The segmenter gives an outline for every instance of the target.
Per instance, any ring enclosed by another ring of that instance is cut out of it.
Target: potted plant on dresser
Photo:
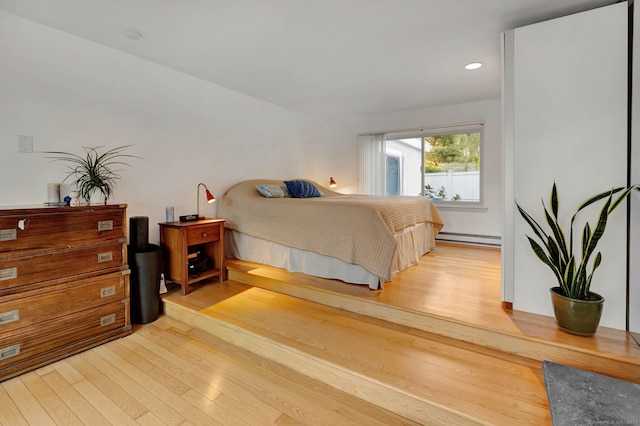
[[[559,285],[550,289],[557,324],[562,329],[570,333],[583,336],[591,336],[595,333],[599,323],[605,298],[590,289],[595,270],[602,264],[602,254],[596,248],[605,231],[610,214],[621,204],[634,188],[640,190],[637,184],[627,188],[621,187],[600,193],[589,198],[580,205],[571,218],[568,237],[561,224],[558,217],[559,202],[557,189],[554,181],[551,193],[549,209],[543,200],[542,204],[547,229],[544,228],[516,202],[518,211],[533,231],[538,240],[526,235],[533,251],[538,258],[551,269]],[[575,239],[581,238],[579,246],[574,240],[574,223],[580,211],[597,203],[603,203],[594,228],[587,221],[580,236],[576,235]]]
[[[108,199],[112,196],[116,181],[120,178],[118,166],[131,166],[124,162],[124,158],[140,158],[136,156],[123,153],[131,144],[106,150],[102,154],[99,150],[104,147],[83,147],[85,154],[79,155],[67,152],[51,151],[45,153],[52,154],[51,160],[67,162],[68,173],[63,182],[71,178],[70,187],[75,188],[81,198],[85,199],[90,204],[107,204]]]

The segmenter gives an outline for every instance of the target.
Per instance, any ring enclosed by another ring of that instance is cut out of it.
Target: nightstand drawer
[[[210,242],[217,241],[220,239],[220,224],[210,224],[204,225],[194,226],[187,228],[187,245],[193,245]]]

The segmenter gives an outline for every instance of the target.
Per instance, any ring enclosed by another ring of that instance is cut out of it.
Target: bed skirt
[[[330,279],[337,279],[348,283],[367,285],[374,290],[383,288],[383,280],[360,266],[347,263],[335,258],[304,250],[289,247],[254,237],[232,230],[225,230],[225,248],[226,256],[250,262],[262,264],[287,270],[291,272],[300,272],[313,276]],[[399,272],[418,263],[421,257],[435,247],[435,236],[432,224],[421,223],[394,234],[398,246],[392,264],[390,277],[394,277]]]

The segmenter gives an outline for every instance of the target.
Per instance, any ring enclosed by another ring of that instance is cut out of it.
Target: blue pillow
[[[307,181],[303,180],[293,180],[289,181],[284,181],[287,188],[291,194],[294,198],[306,198],[321,197],[322,195],[318,189],[311,183]]]

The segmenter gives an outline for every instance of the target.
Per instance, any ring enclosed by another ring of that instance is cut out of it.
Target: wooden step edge
[[[622,357],[572,346],[557,342],[551,342],[535,337],[501,331],[435,315],[387,305],[298,283],[292,283],[257,274],[248,274],[253,269],[249,267],[236,268],[232,265],[228,271],[228,279],[272,291],[379,319],[418,330],[443,336],[538,361],[550,361],[598,373],[636,383],[640,383],[640,359]]]
[[[307,376],[368,402],[372,402],[389,411],[421,424],[464,425],[490,425],[466,414],[418,396],[407,391],[348,369],[339,365],[280,343],[238,326],[195,311],[169,300],[163,300],[164,313],[168,316],[189,325],[271,361],[276,362]]]

